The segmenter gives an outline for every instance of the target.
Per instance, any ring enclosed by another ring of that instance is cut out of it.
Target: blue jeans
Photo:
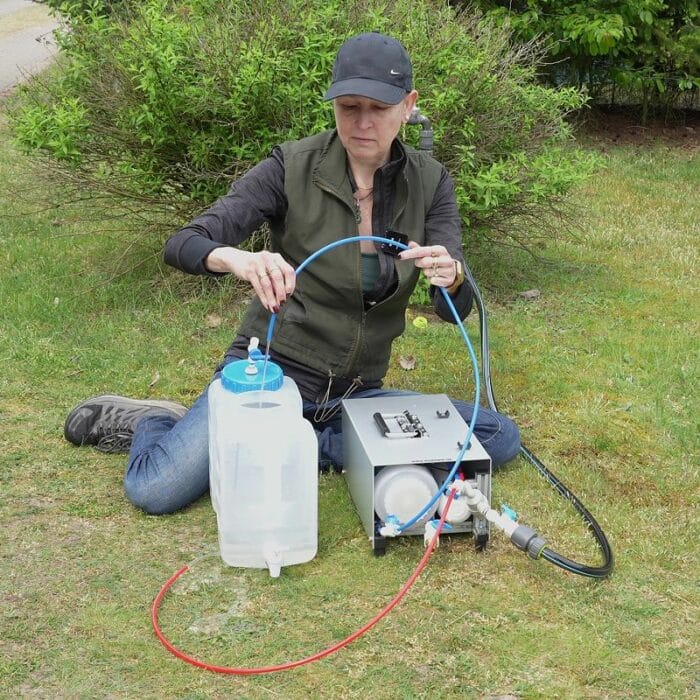
[[[205,391],[179,421],[168,415],[145,417],[137,424],[131,448],[124,482],[126,495],[134,505],[151,514],[164,514],[179,510],[205,494],[209,487],[208,416],[207,394]],[[490,456],[494,469],[518,455],[520,445],[519,430],[508,417],[480,407],[474,433]],[[319,467],[326,468],[333,466],[339,469],[343,466],[341,420],[340,411],[324,422],[316,423],[311,421],[318,405],[304,401],[304,415],[312,422],[317,434],[319,450]],[[370,389],[353,393],[354,399],[415,393],[383,389]],[[452,399],[452,403],[467,423],[471,420],[473,405],[463,401]]]

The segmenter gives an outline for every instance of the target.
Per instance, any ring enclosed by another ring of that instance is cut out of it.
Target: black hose
[[[605,533],[592,515],[570,489],[555,475],[525,446],[521,444],[520,453],[550,484],[558,493],[572,504],[593,534],[602,552],[604,563],[599,566],[588,566],[564,557],[548,547],[543,548],[540,556],[554,564],[573,573],[589,577],[602,579],[608,577],[613,569],[613,554]],[[482,370],[488,404],[491,409],[498,412],[491,379],[490,364],[490,351],[488,335],[487,312],[477,284],[466,263],[464,269],[465,275],[473,290],[479,314],[482,364]],[[419,149],[431,153],[433,148],[433,133],[429,119],[420,113],[419,108],[414,108],[408,123],[421,125],[422,129]]]
[[[578,563],[559,554],[547,546],[542,551],[540,556],[550,562],[566,570],[579,575],[600,579],[608,577],[613,569],[613,552],[604,532],[596,520],[569,488],[555,475],[525,446],[521,444],[520,453],[549,483],[560,495],[570,502],[583,519],[599,545],[604,561],[601,566],[590,566]],[[491,409],[498,412],[492,385],[490,367],[490,351],[488,335],[487,312],[479,289],[469,268],[465,265],[465,275],[473,290],[480,319],[480,329],[482,370],[488,404]]]

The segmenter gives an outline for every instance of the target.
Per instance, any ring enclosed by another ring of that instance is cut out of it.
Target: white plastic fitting
[[[254,359],[251,356],[252,351],[257,350],[259,346],[259,338],[254,336],[250,338],[250,341],[248,347],[248,364],[245,369],[245,373],[248,375],[254,375],[258,374],[258,369]]]
[[[478,513],[484,516],[488,522],[498,526],[509,538],[519,525],[517,521],[513,521],[507,516],[492,508],[484,494],[477,488],[465,481],[454,481],[454,487],[459,487],[460,498],[464,500],[473,513]]]
[[[267,564],[270,575],[272,578],[276,578],[280,576],[282,566],[284,562],[280,551],[276,550],[268,549],[264,551],[265,564]]]
[[[400,535],[401,531],[398,523],[391,523],[387,524],[385,523],[379,530],[379,534],[384,537],[396,537]]]
[[[424,532],[424,546],[429,546],[434,537],[437,530],[437,526],[434,520],[431,520],[425,523]],[[435,544],[435,548],[439,546],[439,536]]]
[[[497,526],[510,538],[519,525],[517,521],[515,521],[493,509],[490,509],[485,515],[486,519]]]
[[[473,513],[478,513],[484,515],[489,511],[490,505],[484,494],[477,488],[474,487],[466,481],[462,481],[460,488],[460,498],[463,498]]]

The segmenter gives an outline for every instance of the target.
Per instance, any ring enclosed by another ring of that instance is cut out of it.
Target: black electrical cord
[[[599,566],[588,566],[564,557],[547,546],[542,551],[540,556],[550,562],[566,570],[579,575],[600,579],[608,577],[613,569],[613,553],[604,531],[593,516],[567,486],[555,475],[525,446],[521,444],[520,453],[549,483],[558,493],[572,504],[593,534],[602,552],[604,563]],[[487,313],[480,291],[469,268],[465,265],[464,269],[465,275],[473,290],[479,315],[482,364],[482,370],[488,404],[492,410],[498,411],[492,385],[490,369],[490,351],[488,334]]]

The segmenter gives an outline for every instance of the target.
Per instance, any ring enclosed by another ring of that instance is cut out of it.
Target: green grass
[[[697,577],[698,333],[697,274],[700,168],[689,150],[613,149],[606,168],[573,196],[581,221],[577,237],[548,245],[545,264],[516,251],[479,252],[472,261],[490,310],[495,389],[501,406],[521,424],[524,441],[578,493],[607,531],[617,558],[612,579],[594,583],[525,557],[496,533],[485,553],[475,554],[470,538],[446,538],[407,599],[370,633],[336,655],[288,673],[247,678],[217,676],[190,667],[165,652],[151,631],[148,608],[163,582],[180,566],[212,551],[217,538],[214,517],[208,498],[171,517],[148,517],[131,508],[122,494],[123,458],[72,447],[62,439],[63,419],[74,403],[94,393],[113,392],[191,402],[202,389],[236,327],[240,309],[234,287],[203,281],[184,284],[177,273],[160,269],[156,258],[129,272],[135,253],[118,265],[114,261],[125,244],[95,224],[81,223],[75,206],[43,212],[35,193],[50,184],[32,174],[29,162],[11,147],[6,127],[0,131],[0,363],[0,559],[0,697],[147,697],[151,698],[268,697],[477,698],[509,694],[522,698],[688,698],[697,696]],[[314,653],[360,627],[392,597],[422,555],[422,542],[411,537],[392,542],[385,558],[373,558],[340,475],[321,477],[319,554],[310,564],[288,568],[276,582],[263,572],[228,569],[214,555],[198,560],[164,600],[161,621],[169,637],[187,651],[212,663],[250,666],[280,663]],[[508,502],[560,552],[596,562],[597,548],[573,512],[519,459],[494,479],[494,503]],[[431,322],[425,331],[410,325],[395,354],[417,356],[416,369],[407,373],[394,362],[389,378],[392,385],[470,397],[474,387],[462,343],[453,328]],[[527,301],[517,293],[537,287],[542,295]],[[223,325],[210,329],[205,318],[216,311]]]

